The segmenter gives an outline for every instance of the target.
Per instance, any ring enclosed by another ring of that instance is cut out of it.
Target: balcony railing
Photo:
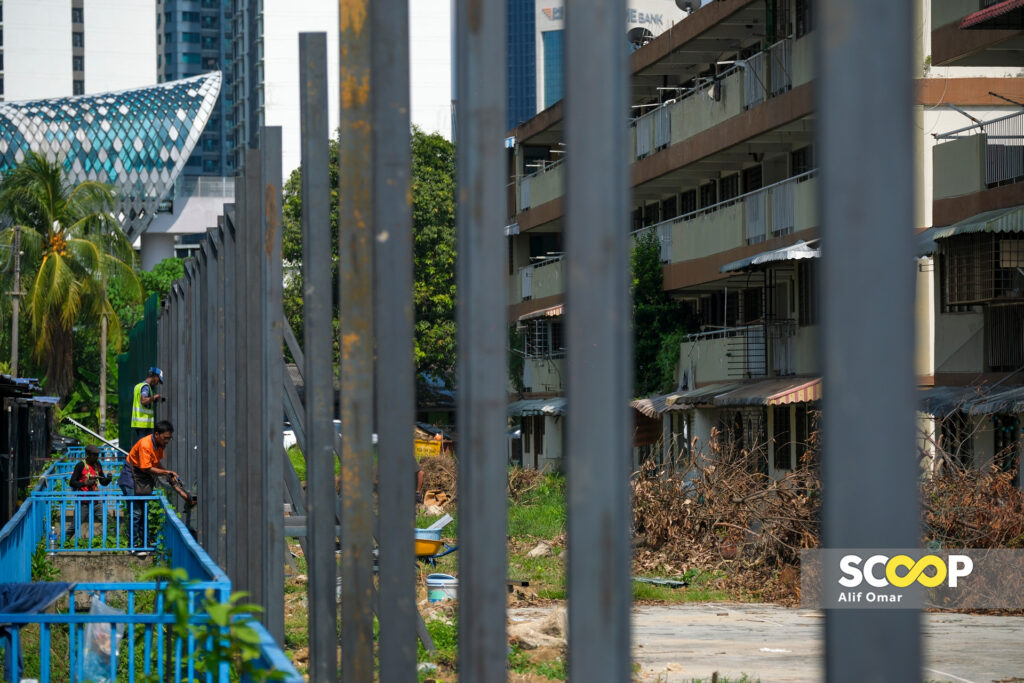
[[[67,672],[61,680],[136,680],[145,675],[158,675],[169,680],[227,683],[231,680],[250,680],[244,676],[238,678],[225,661],[217,670],[204,675],[196,670],[196,655],[210,649],[211,643],[192,636],[179,638],[172,629],[179,616],[161,592],[164,585],[153,581],[129,582],[76,582],[66,597],[45,613],[1,613],[0,622],[8,626],[0,637],[5,681],[21,668],[16,663],[26,629],[38,630],[38,639],[31,652],[38,662],[38,680],[48,681],[59,672]],[[186,572],[185,601],[189,626],[207,623],[209,618],[202,606],[207,597],[223,605],[231,595],[231,581],[198,544],[163,496],[129,498],[108,493],[65,493],[48,490],[49,483],[63,475],[54,470],[68,470],[75,462],[67,461],[53,465],[9,522],[0,531],[0,576],[5,582],[24,583],[32,582],[33,554],[55,525],[62,529],[71,510],[89,509],[89,516],[73,513],[74,542],[60,537],[55,545],[71,546],[80,539],[90,547],[53,547],[48,550],[54,554],[70,550],[125,551],[133,548],[106,543],[111,538],[125,540],[121,533],[106,526],[108,516],[125,521],[129,501],[143,501],[161,508],[163,523],[161,539],[170,566]],[[259,639],[256,667],[266,672],[280,671],[289,683],[303,680],[264,628],[247,616],[240,619],[253,628]],[[103,534],[78,535],[79,521],[104,524]],[[88,600],[106,604],[100,613],[75,611]],[[155,549],[147,542],[136,549]],[[101,641],[107,645],[96,650]]]
[[[770,98],[788,91],[792,86],[792,39],[786,38],[774,44],[767,49],[747,59],[745,63],[744,88],[744,107],[749,109]]]
[[[664,228],[682,220],[688,220],[717,211],[742,201],[745,207],[746,244],[757,243],[766,240],[768,230],[773,238],[794,232],[796,221],[794,194],[795,186],[816,176],[817,169],[808,171],[764,187],[660,222],[633,232],[634,235],[644,230],[655,229],[661,238]],[[662,240],[671,249],[671,230],[668,228],[668,237]],[[771,220],[769,225],[765,218],[770,216]]]
[[[536,297],[544,297],[559,293],[561,276],[561,262],[565,256],[557,255],[537,262],[519,269],[520,277],[520,297],[524,300]]]
[[[776,375],[790,375],[796,372],[795,351],[796,325],[794,320],[779,319],[732,327],[725,327],[687,335],[688,342],[693,344],[713,340],[725,340],[726,348],[724,360],[728,379],[765,377],[772,373]]]
[[[934,136],[937,141],[951,140],[981,134],[985,135],[985,164],[987,185],[995,185],[1024,177],[1024,111],[958,129]]]
[[[672,221],[664,221],[656,225],[639,229],[631,232],[631,237],[635,243],[636,238],[645,233],[652,231],[656,233],[660,246],[660,260],[664,263],[671,262],[672,244]]]

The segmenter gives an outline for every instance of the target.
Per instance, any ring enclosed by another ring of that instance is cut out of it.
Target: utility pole
[[[12,344],[11,375],[17,377],[18,371],[19,322],[20,302],[21,293],[20,288],[20,226],[14,226],[14,291],[10,292],[13,298],[12,307]]]
[[[107,344],[108,321],[105,311],[101,317],[101,332],[100,385],[99,408],[99,433],[106,439],[106,410],[107,406],[106,395]]]

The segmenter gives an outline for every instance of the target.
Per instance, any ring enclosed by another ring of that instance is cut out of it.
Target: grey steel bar
[[[209,245],[210,261],[211,266],[208,273],[208,289],[210,296],[206,305],[210,308],[209,325],[207,331],[207,344],[210,370],[207,390],[210,402],[210,430],[208,436],[208,450],[204,455],[208,463],[209,472],[203,492],[206,541],[204,545],[218,564],[224,564],[223,539],[219,531],[223,514],[224,499],[223,478],[224,409],[221,386],[224,378],[224,366],[222,360],[221,340],[223,336],[223,248],[219,229],[208,230],[207,241]]]
[[[283,505],[284,499],[282,445],[283,410],[281,395],[281,384],[284,373],[282,330],[283,315],[282,302],[282,184],[281,127],[263,127],[260,133],[261,145],[262,203],[259,257],[261,268],[262,298],[262,374],[263,478],[262,505],[265,536],[263,549],[265,610],[263,616],[267,629],[277,642],[284,642],[284,564],[282,560],[286,549],[283,531]]]
[[[224,303],[225,327],[224,331],[225,367],[224,392],[230,392],[230,399],[225,395],[225,485],[224,511],[225,521],[221,532],[224,536],[225,557],[223,566],[233,581],[237,581],[238,534],[236,525],[237,519],[237,491],[242,486],[241,479],[245,474],[240,464],[240,451],[238,437],[238,418],[239,402],[237,395],[240,388],[237,371],[237,364],[240,353],[237,327],[240,318],[237,307],[238,273],[238,249],[235,237],[234,221],[237,217],[237,203],[226,207],[225,215],[222,225],[222,238],[224,246]],[[242,196],[241,177],[236,179],[236,197]]]
[[[629,197],[627,149],[628,75],[626,44],[622,39],[623,0],[569,0],[566,9],[566,147],[572,151],[566,161],[567,371],[567,433],[569,650],[568,666],[574,681],[625,681],[631,678],[630,627],[629,461],[632,427],[629,405],[632,390],[629,279]]]
[[[229,574],[233,582],[239,589],[250,590],[249,567],[250,558],[248,524],[248,493],[249,489],[248,470],[252,469],[249,460],[247,396],[250,390],[248,384],[248,347],[252,342],[248,327],[247,292],[252,286],[251,276],[247,271],[246,249],[249,221],[248,199],[249,185],[256,182],[248,171],[248,154],[242,151],[243,166],[236,181],[236,211],[234,223],[235,255],[235,307],[233,318],[235,325],[235,378],[234,390],[238,396],[235,419],[235,441],[232,447],[233,457],[232,469],[238,475],[230,494],[234,500],[234,516],[229,533],[235,545],[235,553],[231,560],[234,564],[234,573]]]
[[[340,0],[340,56],[339,231],[339,264],[341,417],[343,440],[341,454],[342,520],[342,679],[348,681],[370,681],[374,674],[373,629],[373,516],[371,435],[373,415],[373,344],[372,275],[373,237],[370,170],[372,123],[370,104],[370,59],[371,37],[367,0]]]
[[[329,180],[327,102],[327,41],[325,33],[301,33],[299,37],[301,149],[303,210],[302,214],[304,353],[302,360],[305,391],[305,443],[302,447],[307,466],[308,570],[310,679],[337,681],[336,649],[337,645],[336,626],[338,610],[336,596],[337,563],[335,553],[333,416],[332,301],[330,203],[331,189]],[[286,378],[286,388],[294,390],[290,380]]]
[[[378,506],[379,580],[379,645],[380,681],[409,681],[416,677],[416,651],[415,556],[408,539],[415,525],[415,483],[413,429],[415,418],[415,388],[413,358],[413,260],[410,199],[409,88],[409,8],[407,0],[376,0],[369,5],[372,35],[389,35],[389,39],[372,42],[373,185],[375,338],[377,342],[376,387],[376,413],[378,421],[378,498],[388,504]]]
[[[507,365],[506,348],[507,335],[506,300],[503,275],[505,243],[501,227],[505,221],[507,158],[500,142],[504,136],[506,93],[506,10],[504,4],[461,0],[457,1],[457,205],[458,289],[464,294],[458,298],[458,415],[460,443],[459,588],[459,665],[460,681],[487,683],[506,680],[506,458],[505,454]]]
[[[261,261],[263,243],[260,231],[263,195],[260,150],[248,148],[245,152],[245,222],[242,226],[242,251],[244,259],[247,285],[244,289],[245,319],[250,337],[246,350],[245,447],[247,490],[244,494],[248,551],[245,558],[248,563],[248,584],[242,587],[250,592],[255,603],[266,606],[268,597],[265,593],[266,556],[264,549],[266,538],[262,528],[263,512],[263,492],[262,451],[264,430],[262,404],[262,365],[263,361],[262,336],[262,301],[263,291]],[[282,555],[277,555],[276,562],[283,562]],[[274,502],[279,506],[284,502],[280,499]]]
[[[913,348],[914,300],[913,204],[915,195],[912,112],[914,89],[912,78],[912,3],[865,0],[856,3],[822,0],[816,31],[819,71],[816,83],[819,136],[815,152],[820,161],[819,201],[824,250],[822,266],[822,351],[826,391],[823,412],[823,546],[834,548],[907,548],[919,544],[918,466],[915,458]],[[826,615],[826,676],[829,681],[905,681],[921,679],[920,615],[917,611],[831,610]]]
[[[305,364],[303,351],[299,344],[288,320],[284,320],[283,329],[283,335],[286,346],[294,361],[296,369],[300,377],[304,382],[304,368]]]

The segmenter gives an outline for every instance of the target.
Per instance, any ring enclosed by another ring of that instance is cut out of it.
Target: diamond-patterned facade
[[[60,158],[71,183],[92,180],[114,185],[120,204],[116,212],[127,235],[133,238],[145,230],[155,214],[158,204],[170,190],[185,165],[212,113],[221,88],[222,74],[217,72],[134,90],[23,102],[0,102],[0,177],[21,162],[29,149],[42,154],[52,160]]]

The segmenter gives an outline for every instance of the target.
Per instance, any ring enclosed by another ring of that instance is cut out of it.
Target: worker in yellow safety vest
[[[156,386],[163,383],[163,371],[157,367],[150,367],[146,379],[135,386],[133,396],[131,423],[135,442],[152,432],[154,425],[154,410],[156,401],[165,400],[160,394],[155,392]]]

